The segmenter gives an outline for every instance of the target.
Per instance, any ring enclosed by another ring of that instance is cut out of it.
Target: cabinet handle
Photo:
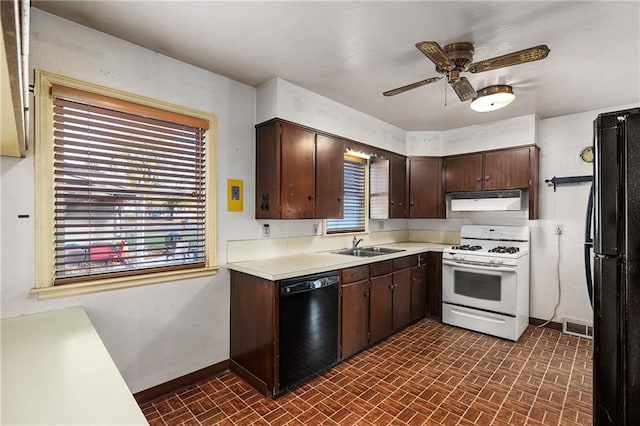
[[[476,182],[481,182],[482,178],[481,177],[477,177],[476,180]]]
[[[310,194],[308,197],[309,200],[313,200],[314,196],[313,194]]]
[[[394,205],[394,201],[392,200],[390,200],[390,205]]]
[[[364,295],[365,298],[369,297],[369,292],[365,292]]]
[[[415,204],[415,202],[411,201],[410,204],[410,206],[414,206]]]
[[[484,180],[487,181],[489,181],[491,178],[491,176],[485,176]]]
[[[338,202],[341,202],[342,200],[341,196],[340,198],[339,196],[337,199]]]

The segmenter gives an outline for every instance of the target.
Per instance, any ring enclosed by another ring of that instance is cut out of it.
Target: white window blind
[[[326,222],[326,229],[328,234],[333,233],[358,232],[365,230],[365,182],[366,160],[358,158],[349,157],[345,157],[344,166],[344,215],[343,219],[328,219]]]
[[[389,160],[383,159],[378,159],[371,162],[370,169],[370,219],[389,219]]]
[[[205,261],[205,136],[208,125],[207,121],[60,86],[53,85],[54,156],[55,284],[65,284],[93,278],[106,278],[171,270],[204,267]]]

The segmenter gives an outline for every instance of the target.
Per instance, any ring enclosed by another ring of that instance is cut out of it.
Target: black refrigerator
[[[598,425],[640,425],[640,187],[640,107],[622,111],[600,114],[594,122],[594,146],[595,152],[593,198],[594,207],[593,258],[594,262],[593,285],[594,330],[593,339],[593,424]]]

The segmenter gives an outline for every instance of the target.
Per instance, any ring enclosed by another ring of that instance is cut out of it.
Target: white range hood
[[[470,192],[450,193],[450,207],[451,211],[509,211],[521,210],[523,205],[523,198],[521,190],[510,190],[506,191],[488,191]]]

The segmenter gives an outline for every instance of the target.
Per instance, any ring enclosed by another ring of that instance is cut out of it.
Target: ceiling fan
[[[459,42],[446,45],[442,47],[435,41],[423,41],[416,44],[417,48],[436,65],[436,71],[444,76],[430,78],[384,92],[383,96],[392,96],[437,81],[446,76],[449,83],[461,101],[466,101],[476,97],[476,91],[465,76],[460,76],[461,72],[478,73],[501,68],[539,60],[546,58],[550,50],[546,45],[541,45],[476,62],[472,62],[474,53],[474,44],[466,42]]]

